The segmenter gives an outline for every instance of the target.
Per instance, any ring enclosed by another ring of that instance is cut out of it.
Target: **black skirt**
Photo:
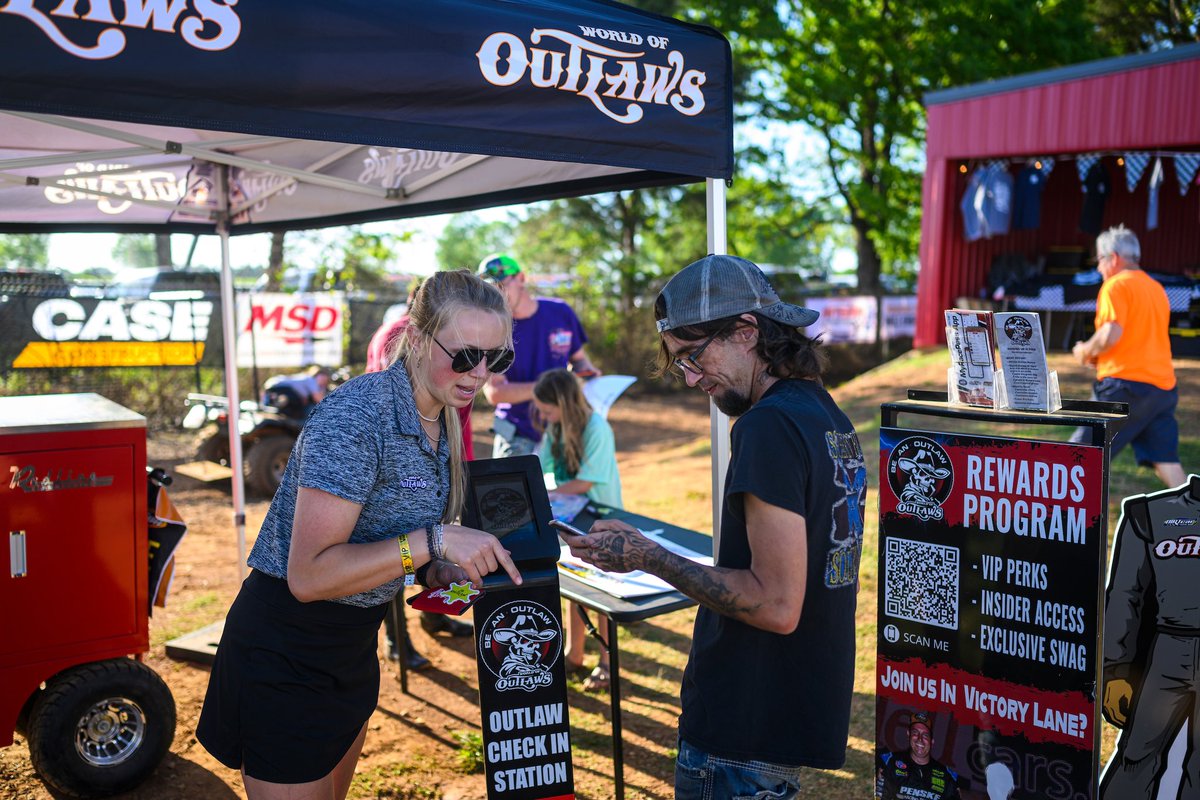
[[[196,734],[198,740],[221,764],[263,781],[292,784],[317,780],[329,774],[348,750],[377,705],[379,691],[378,630],[389,604],[363,608],[329,601],[302,603],[293,597],[286,582],[253,569],[243,585],[226,618]]]

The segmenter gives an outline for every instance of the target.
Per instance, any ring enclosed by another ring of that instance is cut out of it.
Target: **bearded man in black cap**
[[[710,396],[718,409],[737,419],[731,430],[732,455],[724,488],[719,547],[713,567],[701,565],[667,551],[624,522],[598,521],[586,537],[564,536],[574,554],[608,571],[643,570],[662,577],[700,604],[681,693],[682,708],[675,788],[677,799],[747,796],[798,797],[802,768],[836,769],[844,764],[853,680],[856,606],[866,474],[862,451],[852,425],[820,383],[825,354],[803,329],[818,320],[817,312],[782,302],[759,268],[747,259],[711,254],[674,275],[657,298],[654,311],[660,336],[659,372],[672,371]]]

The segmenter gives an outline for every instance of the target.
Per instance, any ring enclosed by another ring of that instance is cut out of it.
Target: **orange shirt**
[[[1122,334],[1115,345],[1100,355],[1097,360],[1097,380],[1110,377],[1150,384],[1165,390],[1175,388],[1176,380],[1172,364],[1168,329],[1170,313],[1169,301],[1163,286],[1140,269],[1126,269],[1107,279],[1100,288],[1095,319],[1096,329],[1113,320],[1121,326]]]

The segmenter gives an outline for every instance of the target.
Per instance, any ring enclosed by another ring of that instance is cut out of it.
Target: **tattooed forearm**
[[[723,615],[735,618],[753,614],[762,606],[762,602],[750,602],[750,598],[734,590],[725,579],[733,573],[744,571],[713,567],[706,567],[657,547],[647,555],[645,570],[663,578],[689,597]]]

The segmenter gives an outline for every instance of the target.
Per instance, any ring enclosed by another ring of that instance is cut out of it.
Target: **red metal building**
[[[1165,165],[1165,180],[1159,195],[1159,227],[1146,231],[1149,178],[1143,176],[1133,192],[1126,191],[1125,170],[1117,161],[1129,151],[1170,155],[1200,152],[1200,45],[1188,45],[1164,51],[1097,61],[927,94],[927,163],[923,188],[923,212],[915,346],[933,345],[945,340],[942,310],[952,307],[959,296],[979,297],[994,258],[1001,253],[1019,253],[1031,261],[1059,247],[1082,247],[1091,255],[1095,236],[1077,229],[1084,198],[1075,162],[1077,155],[1100,154],[1113,186],[1103,214],[1103,228],[1122,223],[1136,232],[1142,242],[1142,266],[1154,272],[1181,274],[1200,271],[1200,186],[1194,185],[1181,197],[1174,169]],[[995,159],[1017,162],[1048,156],[1056,160],[1042,195],[1041,227],[967,242],[959,205],[975,165]]]

